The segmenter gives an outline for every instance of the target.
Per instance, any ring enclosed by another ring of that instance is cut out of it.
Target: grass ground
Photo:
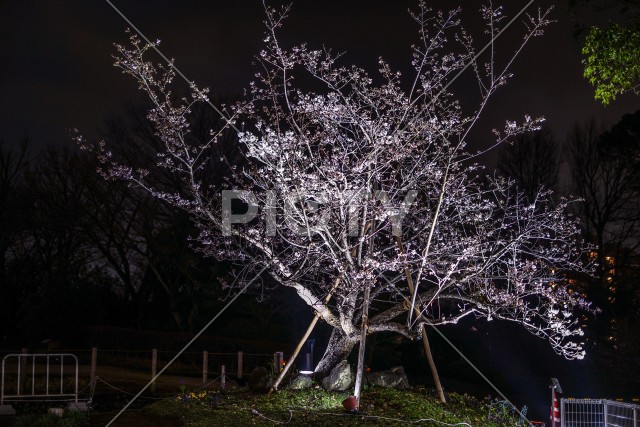
[[[304,391],[293,391],[283,390],[271,395],[253,393],[244,388],[237,388],[221,393],[217,391],[201,391],[197,388],[183,383],[179,392],[174,388],[174,395],[144,406],[142,401],[117,419],[112,427],[170,427],[269,426],[284,424],[291,426],[352,426],[369,425],[388,426],[414,424],[422,426],[453,427],[481,427],[516,426],[516,420],[509,414],[503,414],[500,420],[491,422],[487,420],[489,412],[488,401],[480,401],[473,397],[451,393],[446,404],[442,404],[422,387],[402,391],[372,387],[365,390],[361,397],[360,411],[357,415],[348,413],[343,409],[342,402],[349,393],[329,393],[317,386]],[[89,414],[67,414],[62,419],[43,413],[47,410],[25,412],[7,424],[0,421],[1,426],[27,427],[104,427],[126,403],[127,398],[108,408],[98,408]]]
[[[281,424],[292,426],[332,426],[378,425],[382,426],[415,424],[429,426],[453,426],[494,427],[500,425],[516,425],[516,419],[504,419],[499,423],[487,421],[489,403],[480,401],[465,395],[450,394],[448,404],[442,404],[434,397],[425,397],[425,388],[420,388],[402,391],[377,388],[371,388],[362,393],[360,410],[358,414],[346,413],[342,406],[342,400],[347,397],[347,393],[328,393],[318,387],[304,391],[281,391],[271,396],[254,394],[242,389],[222,394],[212,394],[204,395],[200,398],[184,399],[184,396],[154,403],[145,409],[148,416],[166,420],[176,420],[176,426],[194,427],[215,426],[271,426]]]
[[[284,424],[291,426],[304,426],[401,425],[410,424],[446,427],[461,426],[494,427],[498,424],[487,422],[488,408],[487,403],[468,396],[451,394],[446,405],[440,404],[435,397],[426,397],[425,388],[416,388],[404,391],[370,388],[363,392],[360,409],[357,415],[346,413],[341,404],[349,393],[328,393],[318,387],[304,391],[295,392],[283,390],[273,395],[254,394],[243,388],[230,390],[222,394],[209,390],[200,397],[198,392],[192,398],[186,389],[198,390],[202,382],[201,377],[165,374],[157,380],[155,393],[148,389],[137,402],[114,423],[112,427],[182,427],[221,426],[270,426]],[[46,413],[48,405],[18,407],[19,417],[0,417],[0,427],[104,427],[136,392],[148,382],[151,373],[123,368],[116,368],[102,365],[97,367],[100,380],[96,385],[94,404],[95,410],[88,414],[67,414],[62,419]],[[88,368],[80,366],[80,378],[81,399],[89,398]],[[214,383],[209,385],[210,390],[216,390],[220,384]],[[227,387],[232,388],[236,386],[233,381],[227,381]],[[173,396],[159,400],[163,396]]]

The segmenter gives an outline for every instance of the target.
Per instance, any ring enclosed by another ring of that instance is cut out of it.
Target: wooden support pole
[[[424,350],[425,350],[425,356],[431,371],[434,383],[439,399],[442,403],[446,403],[446,399],[433,358],[430,347],[426,330],[422,324],[421,332]],[[414,290],[413,280],[407,265],[404,265],[405,276],[410,293],[413,295]],[[396,242],[400,252],[404,254],[403,246],[400,237],[396,237]],[[421,314],[419,309],[414,306],[414,312],[418,319]]]
[[[431,351],[430,346],[428,339],[426,330],[424,324],[421,329],[423,345],[425,351],[425,355],[432,373],[432,375],[438,396],[442,403],[446,403],[446,399],[433,358]]]
[[[371,287],[372,283],[366,283],[363,298],[361,320],[361,330],[358,355],[356,375],[354,387],[354,396],[356,400],[356,411],[359,409],[360,399],[364,377],[364,360],[366,345],[366,338],[368,334],[369,324],[369,304]],[[368,253],[371,254],[373,250],[373,236],[369,236]],[[368,226],[375,230],[375,222],[369,221]]]
[[[208,381],[208,351],[204,350],[203,352],[202,373],[202,385],[206,385]]]
[[[371,285],[367,283],[365,291],[362,308],[362,315],[361,334],[359,346],[358,358],[354,391],[354,395],[356,399],[358,407],[359,409],[360,398],[364,376],[364,360],[366,344],[366,338],[368,331],[368,318],[369,302]]]
[[[274,369],[274,373],[280,374],[278,373],[282,372],[280,370],[282,365],[283,357],[283,352],[274,352],[274,357],[273,361]]]
[[[152,362],[151,371],[152,380],[151,389],[154,394],[156,390],[156,386],[155,377],[157,373],[157,349],[152,349]]]
[[[296,347],[290,358],[289,363],[287,363],[279,374],[270,390],[269,390],[268,394],[270,394],[274,391],[276,391],[282,380],[292,365],[302,348],[304,344],[308,338],[315,327],[320,317],[316,315],[312,320],[308,328]]]
[[[238,351],[237,362],[237,377],[240,381],[242,379],[243,373],[243,351]]]
[[[220,386],[221,384],[221,390],[225,390],[226,382],[226,367],[227,366],[223,365],[221,367],[221,381]]]

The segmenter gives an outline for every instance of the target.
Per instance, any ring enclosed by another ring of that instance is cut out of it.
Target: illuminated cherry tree
[[[555,351],[570,359],[584,357],[576,313],[589,305],[562,285],[564,272],[585,270],[576,222],[566,211],[571,200],[552,201],[549,192],[540,191],[531,202],[508,179],[486,175],[467,146],[468,133],[478,121],[491,96],[511,78],[508,70],[527,42],[543,33],[549,10],[526,17],[522,44],[501,68],[494,61],[493,42],[483,57],[470,34],[459,26],[459,10],[436,14],[421,4],[412,16],[418,25],[420,42],[413,47],[413,77],[407,80],[381,59],[375,75],[355,66],[341,66],[341,56],[302,45],[285,49],[276,35],[288,10],[267,9],[265,47],[257,56],[258,71],[245,100],[225,110],[228,123],[204,142],[193,143],[188,117],[193,104],[206,101],[207,92],[192,85],[191,99],[176,99],[170,89],[175,74],[170,66],[156,65],[145,58],[153,47],[132,36],[130,46],[117,46],[116,66],[135,78],[154,104],[148,115],[162,144],[155,167],[182,179],[179,191],[155,185],[152,170],[120,162],[104,142],[92,146],[78,137],[80,144],[98,153],[106,178],[127,180],[171,204],[188,211],[199,228],[198,247],[213,257],[235,260],[245,267],[237,275],[239,279],[266,267],[270,279],[263,281],[292,288],[334,331],[317,371],[322,374],[347,355],[361,338],[361,324],[369,334],[389,330],[414,339],[424,324],[453,324],[466,317],[507,320],[520,324],[532,333],[548,340]],[[449,88],[449,83],[468,63],[478,82],[478,106],[467,114]],[[495,131],[490,150],[517,134],[538,129],[542,120],[525,117],[518,121],[507,121],[504,130]],[[212,154],[222,134],[233,129],[245,160],[234,164]],[[504,18],[501,9],[481,8],[488,39],[498,35]],[[208,179],[210,169],[228,168],[228,179],[223,182]],[[241,280],[229,286],[243,286]]]

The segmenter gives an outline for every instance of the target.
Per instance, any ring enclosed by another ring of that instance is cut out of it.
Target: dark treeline
[[[594,120],[575,125],[562,143],[547,130],[522,136],[512,145],[503,150],[498,168],[500,172],[515,179],[527,195],[535,194],[532,190],[540,186],[552,189],[559,198],[564,194],[574,194],[583,200],[575,206],[575,215],[579,218],[585,240],[594,245],[590,255],[596,264],[593,277],[569,277],[567,283],[571,290],[584,294],[600,312],[583,320],[586,327],[587,357],[598,365],[597,369],[606,369],[606,374],[601,379],[604,383],[637,388],[640,384],[640,335],[636,332],[640,321],[640,112],[626,115],[610,129]]]
[[[198,232],[186,214],[167,206],[140,189],[133,188],[126,183],[105,179],[97,173],[99,165],[93,154],[82,150],[69,142],[35,151],[35,145],[26,137],[16,145],[0,142],[0,348],[38,347],[52,341],[66,347],[92,344],[86,333],[90,326],[108,326],[186,332],[198,331],[224,305],[229,291],[224,285],[232,280],[230,265],[203,256],[191,247],[190,238]],[[300,325],[294,319],[299,315],[294,308],[283,310],[288,300],[286,292],[277,292],[266,301],[250,293],[233,306],[209,333],[236,338],[289,340],[292,332],[305,327],[304,317],[310,318],[311,313],[303,313]],[[129,107],[126,115],[108,120],[104,138],[119,151],[113,155],[154,161],[155,135],[145,118],[142,107]],[[193,138],[206,138],[216,119],[207,109],[195,113],[197,125]],[[168,186],[179,192],[179,183],[172,181],[172,176],[157,176]],[[219,147],[228,158],[234,158],[234,153],[228,151],[229,143]],[[262,332],[256,337],[256,323]]]
[[[171,208],[144,192],[121,182],[106,180],[95,171],[100,167],[93,155],[69,143],[36,151],[27,137],[18,144],[0,144],[0,348],[38,347],[45,339],[61,342],[63,346],[90,345],[87,327],[106,326],[185,332],[198,331],[222,306],[229,292],[224,285],[233,279],[231,266],[222,261],[206,258],[191,246],[190,238],[198,232],[184,213]],[[568,286],[588,297],[601,311],[585,321],[588,358],[609,371],[604,381],[624,382],[628,386],[640,384],[640,336],[635,329],[640,322],[640,112],[626,116],[609,130],[594,121],[576,125],[564,141],[547,130],[522,136],[504,149],[499,160],[498,172],[514,178],[528,197],[533,197],[540,186],[551,189],[558,198],[571,192],[584,200],[574,208],[584,230],[584,238],[595,245],[591,255],[599,264],[593,277],[568,277]],[[209,333],[235,338],[266,339],[293,343],[303,332],[312,314],[303,307],[294,307],[285,289],[265,298],[250,292],[231,308]],[[155,134],[145,118],[145,106],[130,107],[126,115],[108,120],[104,137],[120,157],[155,162]],[[192,137],[204,140],[220,123],[208,108],[193,114],[197,122]],[[219,143],[213,148],[232,163],[242,161],[230,134],[226,143]],[[156,176],[176,192],[181,186],[170,176]],[[448,348],[438,345],[437,359],[444,365],[454,363],[444,356]],[[217,169],[209,179],[216,182],[224,179],[225,171]]]

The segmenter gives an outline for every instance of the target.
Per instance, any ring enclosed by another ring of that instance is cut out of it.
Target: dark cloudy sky
[[[0,137],[10,142],[27,132],[38,144],[57,143],[68,140],[65,128],[78,127],[87,135],[95,136],[107,115],[121,112],[125,103],[139,99],[135,83],[112,66],[113,42],[124,42],[127,25],[105,0],[0,0]],[[161,38],[161,48],[188,77],[218,93],[231,95],[239,93],[252,78],[251,58],[261,47],[263,13],[260,0],[217,1],[173,0],[113,0],[114,4],[151,39]],[[552,15],[558,22],[549,28],[546,35],[530,44],[513,69],[515,76],[510,85],[495,97],[479,128],[480,139],[493,127],[501,127],[505,119],[519,118],[526,113],[546,116],[549,126],[562,138],[574,122],[596,117],[612,124],[624,114],[640,109],[640,97],[625,95],[606,109],[593,99],[593,90],[582,77],[578,42],[572,36],[573,26],[563,6],[557,6]],[[406,12],[407,8],[416,6],[414,1],[354,0],[305,1],[298,0],[281,35],[285,45],[308,40],[313,47],[325,45],[347,53],[344,60],[370,67],[381,55],[399,69],[408,70],[410,44],[416,40],[416,28]],[[473,30],[478,30],[480,1],[461,1],[463,22]],[[499,40],[498,48],[507,49],[522,33],[522,24],[516,23]],[[506,14],[512,16],[528,1],[509,0]],[[473,87],[461,80],[453,86],[464,98]],[[434,8],[446,8],[455,2],[433,1]],[[535,1],[531,9],[547,7],[551,1]]]

